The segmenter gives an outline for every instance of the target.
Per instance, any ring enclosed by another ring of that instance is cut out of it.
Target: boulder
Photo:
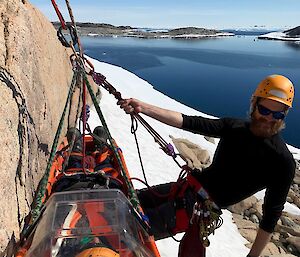
[[[296,236],[298,237],[295,236],[287,238],[287,242],[295,247],[300,254],[300,237],[298,236]]]
[[[300,172],[297,168],[296,171],[293,181],[295,184],[300,185]]]
[[[300,235],[299,226],[299,215],[294,215],[284,212],[283,213],[278,223],[272,236],[271,242],[268,243],[261,256],[267,257],[276,256],[280,257],[287,256],[295,256],[292,254],[299,254],[298,248],[298,240]],[[262,201],[257,201],[253,204],[244,204],[243,202],[242,208],[233,209],[241,214],[232,213],[234,222],[235,222],[241,235],[249,242],[246,246],[250,248],[255,240],[258,226],[258,217],[261,217],[262,213]],[[248,208],[250,209],[243,209]]]
[[[299,225],[300,225],[300,215],[295,215],[290,213],[284,212],[282,213],[282,217],[287,217],[293,221],[295,223]]]
[[[249,209],[257,202],[257,198],[254,196],[252,196],[236,204],[229,206],[228,209],[230,211],[233,213],[239,214],[243,214],[245,210]]]
[[[279,247],[274,244],[275,243],[269,242],[264,249],[261,255],[261,256],[266,257],[276,256],[281,257],[286,256],[286,254],[284,250],[280,247]],[[253,247],[252,246],[252,244],[247,244],[246,246],[249,248]]]
[[[252,243],[254,242],[256,235],[258,226],[249,220],[244,219],[242,215],[234,214],[233,215],[233,219],[236,224],[241,235],[248,241]]]
[[[285,236],[286,234],[287,233],[294,236],[300,237],[300,231],[299,231],[296,229],[292,227],[281,225],[277,224],[275,228],[275,231],[281,233],[283,233]]]
[[[273,232],[272,236],[272,240],[275,241],[279,242],[280,240],[280,233]]]
[[[296,231],[300,231],[300,225],[296,224],[292,219],[287,216],[283,216],[283,214],[280,219],[281,219],[282,223],[282,225],[287,226],[292,228]]]
[[[253,228],[254,229],[245,228],[247,229],[239,229],[240,234],[248,241],[251,243],[253,243],[255,240],[257,232],[257,230]]]
[[[251,214],[249,219],[254,223],[259,224],[260,221],[257,215],[253,214]]]
[[[243,216],[235,214],[233,214],[233,219],[239,229],[252,229],[256,230],[258,227],[258,225],[249,220],[244,219]]]
[[[299,191],[298,193],[292,190],[289,190],[288,197],[289,198],[292,200],[288,202],[291,202],[295,205],[300,208],[300,202]]]
[[[262,256],[267,256],[280,255],[285,254],[285,251],[280,247],[276,246],[273,242],[269,242],[266,246],[262,253]]]
[[[285,253],[283,254],[279,254],[265,255],[262,257],[293,257],[297,256],[289,253]]]
[[[256,211],[255,213],[257,217],[261,220],[263,215],[262,207],[263,205],[263,200],[260,200],[254,204],[253,207]]]

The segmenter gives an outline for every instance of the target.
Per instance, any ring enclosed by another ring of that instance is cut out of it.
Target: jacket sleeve
[[[284,162],[285,164],[283,168],[282,166],[280,174],[274,172],[274,176],[276,176],[276,180],[275,180],[267,187],[264,200],[263,209],[263,217],[259,225],[260,228],[267,232],[272,233],[274,230],[278,220],[280,217],[285,204],[289,189],[294,177],[295,171],[295,161],[292,159]]]
[[[215,137],[219,137],[223,136],[226,132],[226,129],[230,126],[231,120],[230,118],[213,119],[201,117],[202,116],[189,116],[182,114],[183,120],[183,122],[182,129],[195,133],[203,135]]]

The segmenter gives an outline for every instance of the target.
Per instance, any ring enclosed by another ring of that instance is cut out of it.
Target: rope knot
[[[99,85],[103,84],[106,79],[107,78],[103,75],[99,73],[95,72],[91,72],[91,75],[95,83]]]
[[[173,145],[170,143],[168,143],[163,150],[164,150],[164,152],[170,156],[175,157],[176,157],[176,155]]]

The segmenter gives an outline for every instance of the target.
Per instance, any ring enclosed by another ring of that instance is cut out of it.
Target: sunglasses
[[[272,117],[277,120],[282,120],[284,119],[286,115],[285,111],[273,111],[269,109],[262,105],[258,104],[257,103],[257,108],[259,113],[264,116],[269,116],[267,115],[272,114]]]

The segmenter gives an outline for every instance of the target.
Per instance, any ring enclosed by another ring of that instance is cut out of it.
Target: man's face
[[[273,112],[280,112],[284,113],[286,110],[286,106],[283,104],[273,100],[267,99],[261,99],[256,105],[254,108],[254,112],[252,114],[251,119],[251,123],[250,128],[253,134],[259,137],[263,137],[266,138],[276,134],[283,128],[284,124],[284,123],[283,119],[275,119],[273,113],[269,113],[268,115],[262,115],[268,113],[268,109],[269,110]],[[259,110],[263,109],[263,111]],[[262,112],[263,114],[259,113]],[[257,106],[260,105],[259,107]]]

